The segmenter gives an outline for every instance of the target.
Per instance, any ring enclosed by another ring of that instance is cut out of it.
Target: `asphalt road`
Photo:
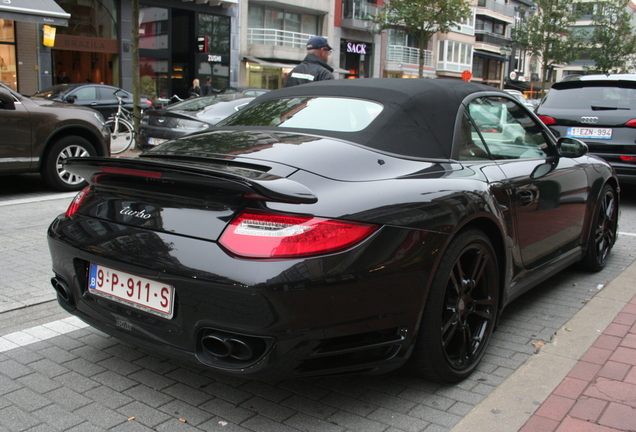
[[[237,379],[186,366],[158,357],[87,327],[57,307],[49,281],[51,274],[45,231],[51,220],[66,209],[73,195],[56,193],[46,189],[37,175],[0,177],[0,353],[0,431],[28,430],[191,431],[321,431],[347,432],[447,431],[539,350],[537,346],[551,341],[555,333],[599,291],[636,259],[636,188],[624,187],[618,240],[606,270],[592,274],[574,269],[567,269],[520,298],[508,307],[484,359],[476,373],[458,385],[445,386],[424,381],[397,372],[380,376],[351,376],[268,382]]]

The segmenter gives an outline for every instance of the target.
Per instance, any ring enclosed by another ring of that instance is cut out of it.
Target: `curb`
[[[636,277],[636,261],[599,292],[557,332],[552,342],[544,346],[539,353],[530,358],[516,371],[453,427],[449,432],[472,432],[480,429],[487,423],[489,432],[507,432],[519,430],[551,394],[588,350],[621,310],[627,305],[636,294],[636,285],[632,284]]]

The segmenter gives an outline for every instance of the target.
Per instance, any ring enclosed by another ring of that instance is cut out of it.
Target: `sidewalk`
[[[540,352],[528,361],[454,427],[450,432],[466,432],[478,430],[486,423],[490,432],[587,432],[636,431],[636,298],[635,294],[636,262],[602,290],[558,332],[553,341],[541,348]]]
[[[523,427],[520,432],[577,432],[636,431],[636,297],[634,297],[615,318],[578,363]]]

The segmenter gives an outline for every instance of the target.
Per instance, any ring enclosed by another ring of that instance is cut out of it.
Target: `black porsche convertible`
[[[604,268],[615,240],[619,210],[619,185],[613,169],[601,159],[587,155],[587,145],[573,138],[556,139],[534,114],[508,94],[488,86],[443,79],[362,79],[325,81],[268,92],[217,125],[213,131],[168,142],[134,158],[85,158],[68,160],[66,169],[87,179],[89,186],[78,194],[65,214],[55,219],[47,232],[54,273],[52,281],[61,306],[103,332],[171,357],[240,376],[270,379],[346,373],[382,373],[401,367],[428,379],[454,383],[468,376],[481,360],[503,308],[519,295],[575,262],[594,272]]]

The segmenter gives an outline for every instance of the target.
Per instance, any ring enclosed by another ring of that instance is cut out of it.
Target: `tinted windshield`
[[[218,124],[224,126],[258,126],[323,130],[339,132],[355,132],[360,131],[367,127],[384,108],[380,103],[365,100],[348,98],[326,97],[296,97],[265,101],[253,106],[249,106]]]
[[[169,105],[162,109],[169,111],[178,111],[197,112],[211,105],[217,104],[219,102],[228,101],[237,99],[237,95],[214,95],[216,96],[204,97],[200,97],[189,99]]]
[[[75,87],[70,87],[66,85],[56,85],[51,87],[50,87],[32,95],[32,97],[36,97],[40,98],[51,99],[57,97],[61,94],[68,92]]]
[[[560,108],[569,109],[573,108],[588,109],[615,109],[636,110],[636,89],[616,87],[609,84],[605,86],[581,87],[558,89],[553,88],[547,95],[543,103],[543,107],[548,108]]]

